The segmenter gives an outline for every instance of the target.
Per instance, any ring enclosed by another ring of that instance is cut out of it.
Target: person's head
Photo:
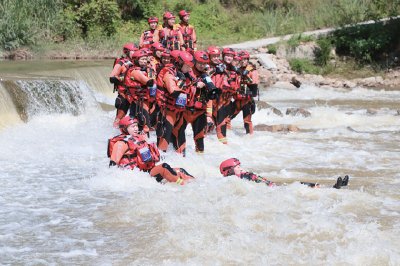
[[[194,67],[195,61],[193,56],[188,52],[184,51],[180,51],[180,52],[177,58],[177,67],[181,69],[179,70],[183,73],[185,73],[189,72],[192,67]]]
[[[132,54],[133,56],[134,52],[139,50],[136,44],[132,43],[130,43],[126,44],[123,48],[123,52],[128,58],[132,59]]]
[[[165,49],[162,45],[162,44],[158,42],[153,42],[155,43],[151,44],[151,48],[153,55],[159,59],[161,59],[163,53]]]
[[[238,53],[235,53],[235,55],[233,59],[231,65],[232,63],[232,65],[237,67],[238,66],[241,59]]]
[[[178,58],[178,56],[180,52],[179,50],[174,50],[172,51],[171,52],[171,63],[173,63],[177,62]]]
[[[166,65],[171,63],[171,54],[170,50],[165,50],[162,55],[161,60],[162,65]]]
[[[168,12],[166,13],[165,13],[163,17],[164,25],[167,26],[172,27],[175,23],[175,16],[172,12]]]
[[[130,135],[135,136],[138,134],[138,121],[135,117],[127,116],[123,118],[122,118],[119,123],[119,127],[122,134]]]
[[[240,165],[240,161],[238,159],[234,158],[230,158],[222,162],[220,166],[220,170],[221,174],[225,177],[233,175],[236,175],[240,177],[242,172],[242,169]]]
[[[231,64],[235,55],[235,51],[231,48],[228,47],[224,49],[222,53],[222,59],[224,63],[228,65]]]
[[[245,51],[241,51],[240,50],[239,55],[241,58],[241,59],[240,63],[241,67],[247,67],[247,66],[249,62],[249,53]]]
[[[186,24],[189,22],[190,17],[190,13],[186,10],[183,10],[179,12],[179,16],[181,21]]]
[[[205,69],[209,61],[209,57],[208,57],[206,52],[202,51],[197,51],[194,53],[195,63],[195,67],[199,72],[203,72]]]
[[[217,47],[213,46],[207,49],[207,53],[209,57],[209,60],[210,64],[215,65],[217,65],[219,62],[221,52],[220,51]]]
[[[148,53],[143,49],[139,50],[134,53],[132,58],[133,62],[136,66],[140,66],[140,67],[148,65],[147,64]]]
[[[148,20],[149,25],[151,30],[155,30],[156,29],[158,24],[158,20],[157,17],[150,17]]]

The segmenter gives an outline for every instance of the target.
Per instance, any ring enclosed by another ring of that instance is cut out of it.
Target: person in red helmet
[[[239,66],[241,58],[237,52],[235,52],[235,54],[231,64],[231,66],[236,68],[236,79],[241,77],[239,74]],[[226,123],[226,128],[229,132],[231,129],[231,119],[233,119],[236,115],[234,114],[238,114],[236,112],[237,106],[233,106],[232,106],[228,117]],[[236,105],[237,105],[237,102],[235,96],[237,94],[234,94],[233,97],[235,100]]]
[[[178,57],[179,53],[180,55],[180,51],[178,50],[174,50],[172,51],[171,52],[171,64],[175,64],[176,61],[177,63]]]
[[[184,47],[180,48],[184,43],[183,37],[181,32],[179,30],[175,25],[175,16],[172,12],[168,12],[164,14],[163,18],[164,24],[158,26],[154,33],[153,41],[156,42],[161,42],[164,47],[165,48],[170,50],[184,50]]]
[[[127,99],[131,104],[130,110],[130,114],[138,118],[139,124],[145,134],[150,131],[150,116],[149,112],[150,108],[150,104],[149,102],[150,98],[155,98],[155,93],[152,96],[150,88],[154,88],[155,74],[152,68],[147,67],[147,52],[143,50],[139,50],[133,54],[133,67],[127,70],[125,80],[125,85],[127,92]]]
[[[230,158],[222,162],[220,166],[220,172],[224,177],[233,176],[235,175],[242,179],[259,183],[263,183],[269,186],[274,187],[277,185],[266,178],[261,177],[253,173],[249,172],[243,172],[241,167],[241,163],[238,159],[234,158]],[[343,186],[348,186],[349,177],[347,174],[344,179],[339,177],[335,185],[326,187],[319,184],[310,183],[306,182],[299,182],[312,188],[323,188],[321,187],[328,188],[334,188],[339,189]]]
[[[161,61],[161,65],[163,66],[167,65],[171,63],[171,51],[167,50],[165,50],[162,55]]]
[[[165,50],[161,43],[157,42],[154,42],[151,46],[152,53],[153,55],[150,59],[152,63],[153,66],[154,64],[154,70],[157,71],[160,67],[162,65],[161,60],[162,55]]]
[[[155,143],[149,144],[143,136],[139,134],[138,122],[136,118],[128,116],[121,119],[119,123],[120,130],[122,134],[114,137],[108,141],[108,149],[107,153],[110,160],[109,167],[118,167],[126,169],[132,169],[139,168],[139,170],[147,172],[159,182],[163,182],[163,180],[170,182],[175,182],[181,185],[187,184],[187,180],[196,179],[181,168],[172,168],[166,163],[155,165],[156,163],[160,161],[160,155]]]
[[[150,48],[151,44],[153,43],[153,39],[154,33],[156,29],[158,24],[158,20],[157,17],[150,17],[148,20],[148,22],[150,29],[143,32],[140,38],[140,44],[139,42],[140,48]]]
[[[255,103],[253,97],[256,97],[258,93],[258,73],[256,69],[249,64],[249,54],[245,51],[240,51],[239,54],[241,59],[240,64],[241,65],[240,70],[241,81],[240,86],[236,94],[233,95],[236,103],[236,107],[233,114],[232,113],[231,119],[235,118],[238,113],[243,112],[243,116],[244,126],[247,134],[253,134],[253,128],[251,118],[252,115],[255,111]]]
[[[195,31],[193,25],[189,24],[190,17],[190,13],[186,10],[183,10],[179,12],[179,17],[181,21],[179,24],[175,24],[175,27],[179,29],[179,30],[182,34],[184,42],[184,46],[186,50],[192,53],[196,51],[197,51],[197,39]]]
[[[157,102],[160,108],[160,114],[157,123],[157,127],[156,131],[158,148],[163,151],[167,151],[168,146],[171,140],[174,125],[177,124],[182,117],[187,101],[187,94],[193,78],[189,73],[194,65],[194,59],[192,55],[185,51],[181,51],[178,56],[175,66],[171,64],[163,67],[158,74],[157,79]]]
[[[188,98],[185,111],[183,112],[183,116],[179,123],[174,128],[173,136],[177,136],[175,146],[176,150],[184,155],[185,155],[186,141],[185,131],[188,124],[191,124],[193,132],[193,136],[197,154],[203,155],[204,151],[204,129],[207,122],[212,123],[211,113],[206,117],[206,112],[207,108],[212,108],[212,103],[208,98],[209,89],[213,89],[214,86],[210,77],[206,69],[209,59],[207,53],[203,51],[196,51],[194,54],[195,63],[193,68],[192,68],[195,79],[192,81],[192,85],[188,94]]]
[[[231,48],[225,48],[222,53],[222,64],[217,65],[215,68],[215,87],[222,89],[222,95],[217,99],[213,101],[213,117],[218,139],[222,144],[227,144],[227,137],[226,135],[228,119],[233,112],[233,108],[235,108],[235,104],[232,100],[232,96],[237,90],[239,86],[240,82],[240,78],[238,78],[237,73],[239,69],[231,64],[234,59],[235,51]]]
[[[114,65],[112,73],[110,75],[110,83],[114,84],[114,92],[116,91],[118,92],[118,96],[115,101],[115,106],[117,110],[116,116],[113,125],[116,129],[121,118],[125,116],[129,108],[130,104],[126,99],[124,81],[124,74],[131,65],[132,56],[135,51],[139,51],[135,43],[127,43],[123,48],[124,56],[118,58],[114,61]]]

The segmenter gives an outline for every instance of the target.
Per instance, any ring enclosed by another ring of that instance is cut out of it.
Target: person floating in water
[[[242,179],[244,179],[258,183],[264,183],[268,186],[274,187],[277,185],[266,178],[261,177],[253,173],[247,172],[243,172],[241,167],[241,163],[238,159],[234,158],[230,158],[222,162],[220,166],[220,172],[224,177],[231,176],[235,175]],[[343,180],[340,176],[337,180],[336,184],[331,187],[333,188],[339,189],[343,186],[348,186],[349,177],[347,174],[344,179]],[[320,188],[323,187],[319,184],[310,183],[304,182],[300,183],[308,186],[312,188]]]

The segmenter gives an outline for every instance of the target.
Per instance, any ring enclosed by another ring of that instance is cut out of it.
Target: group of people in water
[[[108,151],[111,166],[133,169],[138,168],[142,171],[148,172],[160,182],[164,181],[186,184],[189,179],[195,178],[182,168],[172,168],[166,163],[156,165],[160,160],[160,152],[166,152],[170,143],[176,152],[185,157],[186,143],[185,131],[189,123],[192,127],[196,152],[202,156],[204,152],[204,138],[215,129],[219,141],[223,144],[228,145],[226,130],[230,130],[230,121],[242,111],[246,134],[253,134],[253,128],[251,117],[255,110],[254,98],[258,95],[258,74],[256,69],[249,64],[249,53],[245,51],[236,52],[230,47],[221,50],[213,45],[205,51],[197,50],[197,39],[193,25],[189,25],[190,13],[183,9],[179,14],[181,22],[175,25],[175,15],[169,11],[163,15],[163,24],[159,26],[157,17],[150,17],[148,21],[150,29],[143,32],[139,45],[128,43],[123,48],[123,56],[115,60],[113,70],[110,76],[110,81],[114,86],[114,91],[119,92],[114,105],[118,109],[113,125],[123,133],[109,140]],[[220,169],[224,176],[234,175],[257,182],[263,182],[270,186],[275,184],[251,173],[242,173],[238,159],[231,158],[223,162]],[[157,143],[149,144],[147,140],[150,131],[156,131]],[[337,180],[336,188],[347,184],[348,180]],[[312,188],[317,185],[308,183]]]

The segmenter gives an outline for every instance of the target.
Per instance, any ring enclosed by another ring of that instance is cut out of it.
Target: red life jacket
[[[117,136],[116,136],[108,141],[108,150],[107,154],[110,158],[115,144],[117,141],[122,141],[128,144],[128,149],[125,153],[120,161],[119,166],[122,167],[134,169],[136,166],[141,170],[151,170],[155,166],[155,162],[158,162],[160,158],[160,155],[155,143],[148,144],[144,137],[141,135],[134,136],[122,134]]]
[[[145,30],[143,33],[144,38],[143,39],[143,47],[140,48],[150,48],[152,43],[153,43],[154,30]]]
[[[125,74],[125,85],[127,97],[127,99],[131,104],[133,100],[136,100],[142,98],[146,100],[149,99],[149,90],[147,86],[134,79],[133,74],[132,76],[132,71],[140,71],[144,76],[148,77],[152,77],[154,74],[151,68],[147,67],[141,67],[135,66],[128,69]]]
[[[195,86],[191,86],[189,90],[188,97],[187,106],[186,104],[186,109],[190,110],[195,109],[202,110],[206,110],[207,108],[207,95],[208,91],[207,87],[204,86],[203,88],[198,88]],[[195,76],[195,78],[192,84],[196,84],[198,82],[202,81],[199,74],[199,76]],[[208,72],[209,71],[205,72],[208,73]]]
[[[163,46],[166,38],[166,42],[166,47],[164,48],[174,48],[174,42],[179,41],[179,36],[178,38],[179,30],[179,29],[175,27],[173,27],[173,28],[165,38],[165,29],[161,24],[159,27],[158,25],[159,35],[159,42],[163,44]]]
[[[114,60],[113,67],[114,68],[116,64],[124,65],[128,68],[127,64],[131,61],[129,59],[124,57],[119,57],[121,58],[117,58]],[[124,93],[125,88],[124,83],[122,80],[120,83],[114,83],[114,92],[117,91],[121,93]]]
[[[157,94],[156,99],[157,103],[161,108],[164,107],[171,111],[177,112],[181,112],[185,111],[185,107],[187,102],[186,97],[187,99],[187,91],[190,86],[191,81],[188,77],[185,81],[179,78],[178,74],[173,64],[167,64],[161,69],[157,76]],[[172,97],[165,86],[164,81],[164,76],[167,72],[175,76],[175,80],[177,81],[177,85],[182,89],[181,95],[177,98]]]
[[[249,99],[252,97],[252,93],[250,89],[249,89],[247,85],[252,83],[253,82],[248,79],[250,78],[242,75],[240,82],[240,86],[236,94],[233,95],[234,99],[239,100]],[[249,65],[248,65],[245,69],[250,72],[257,70],[255,68]],[[241,68],[242,72],[244,69],[244,68]]]
[[[179,27],[179,29],[181,32],[183,36],[183,38],[186,44],[189,40],[192,40],[192,35],[194,30],[193,26],[189,24],[186,28],[182,27]],[[180,23],[179,26],[181,26]]]

